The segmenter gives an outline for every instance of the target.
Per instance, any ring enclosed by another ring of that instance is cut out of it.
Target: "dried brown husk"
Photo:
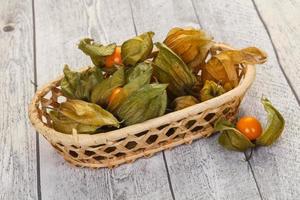
[[[201,65],[200,64],[204,62],[209,50],[212,46],[214,42],[213,43],[213,38],[200,29],[188,28],[179,28],[177,27],[170,30],[164,42],[167,46],[171,49],[197,74]]]
[[[255,47],[250,47],[245,49],[237,50],[227,50],[223,51],[218,54],[213,56],[204,66],[201,75],[202,81],[211,80],[221,84],[224,88],[227,91],[237,86],[239,82],[238,68],[240,64],[261,64],[265,62],[267,58],[266,53],[259,49]]]

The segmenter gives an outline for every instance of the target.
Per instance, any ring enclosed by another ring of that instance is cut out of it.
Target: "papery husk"
[[[200,102],[194,97],[192,96],[180,96],[182,97],[178,97],[172,102],[171,106],[175,111],[183,109],[196,104]]]
[[[206,101],[213,98],[221,95],[225,93],[225,91],[221,85],[219,85],[213,81],[209,81],[207,80],[204,85],[200,92],[200,98],[202,102]]]
[[[155,43],[159,50],[158,54],[154,60],[154,74],[157,79],[160,83],[165,83],[169,84],[168,87],[168,92],[176,97],[188,95],[192,93],[192,90],[195,85],[197,81],[196,77],[183,61],[175,54],[172,50],[162,43]]]
[[[255,147],[255,143],[254,145],[249,139],[236,129],[232,123],[228,121],[221,118],[222,119],[217,120],[214,127],[216,131],[220,131],[221,133],[218,140],[220,145],[221,145],[227,149],[230,150],[243,152],[247,150],[249,148]]]
[[[124,121],[125,125],[130,125],[138,123],[163,115],[165,111],[167,103],[166,84],[148,84],[128,97],[124,103],[122,103],[117,113],[120,119]]]
[[[98,105],[93,103],[89,103],[81,100],[68,100],[65,102],[61,103],[61,105],[59,109],[59,112],[65,116],[79,123],[83,124],[96,126],[101,127],[105,125],[109,125],[117,127],[119,127],[119,123],[117,119],[109,112],[102,108]]]
[[[93,133],[99,128],[98,126],[82,124],[75,121],[61,114],[60,112],[56,111],[50,111],[49,114],[52,121],[52,125],[55,130],[60,132],[68,134],[72,134],[75,130],[77,133],[84,134],[88,134]]]
[[[259,49],[254,47],[244,48],[246,49],[236,50],[225,50],[218,54],[213,56],[204,66],[201,75],[202,81],[211,80],[215,82],[219,83],[223,86],[226,91],[230,90],[238,85],[239,81],[238,69],[240,64],[251,64],[251,65],[264,63],[266,61],[267,57],[266,53]]]
[[[170,30],[164,42],[167,46],[171,49],[197,74],[201,66],[200,64],[204,62],[209,50],[212,46],[214,42],[212,37],[206,34],[203,30],[199,29],[189,28],[177,28],[177,27]]]
[[[94,42],[94,40],[90,38],[85,38],[79,41],[81,42],[78,44],[78,48],[83,51],[86,55],[90,56],[91,59],[94,65],[100,67],[104,66],[105,61],[105,57],[113,54],[114,50],[115,52],[116,44],[114,43],[110,44],[106,46],[99,43]]]
[[[95,85],[102,81],[103,77],[102,71],[100,68],[94,67],[90,67],[86,70],[82,72],[71,71],[68,66],[69,65],[65,65],[64,70],[64,75],[65,75],[61,82],[61,89],[63,94],[67,97],[73,99],[79,99],[83,100],[90,101],[90,97],[92,89],[96,86]]]
[[[52,121],[52,125],[54,129],[62,133],[71,134],[75,131],[78,133],[94,133],[99,128],[103,126],[110,126],[119,127],[119,121],[109,112],[105,110],[98,105],[80,100],[73,100],[69,99],[65,102],[61,103],[59,109],[50,111],[49,114]]]
[[[154,32],[147,32],[140,35],[130,39],[124,42],[121,47],[121,52],[122,60],[124,64],[130,66],[134,66],[138,63],[143,61],[146,60],[151,53],[153,48],[153,44],[152,39]]]
[[[264,107],[264,108],[268,115],[268,122],[266,127],[263,131],[262,135],[258,138],[257,137],[256,144],[259,145],[264,146],[268,146],[274,143],[281,135],[284,129],[285,123],[285,121],[282,115],[281,114],[272,104],[267,98],[262,98],[262,100],[261,101]]]
[[[134,92],[141,88],[145,85],[149,84],[152,74],[152,68],[150,64],[148,63],[139,63],[138,65],[126,71],[126,83],[123,88],[119,88],[118,93],[113,96],[115,97],[110,99],[107,109],[111,111],[111,112],[115,112],[118,108],[127,98],[130,95]]]
[[[116,72],[114,72],[112,76],[106,79],[105,79],[96,85],[93,89],[91,95],[91,102],[96,103],[102,106],[107,106],[109,98],[113,90],[118,87],[123,86],[125,83],[124,67],[120,67]]]

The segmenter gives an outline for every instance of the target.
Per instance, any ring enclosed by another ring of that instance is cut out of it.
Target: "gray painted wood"
[[[181,146],[165,153],[172,187],[176,199],[260,199],[260,193],[263,199],[297,199],[300,195],[300,145],[299,141],[300,108],[279,66],[280,62],[295,91],[299,95],[299,75],[297,71],[299,64],[297,45],[299,44],[299,1],[282,1],[276,0],[254,1],[269,31],[278,55],[279,60],[277,60],[271,41],[251,1],[196,0],[192,1],[145,1],[132,0],[133,16],[137,33],[152,30],[156,32],[155,40],[162,40],[169,29],[173,26],[191,26],[198,27],[198,18],[202,27],[214,36],[217,41],[227,42],[237,47],[257,46],[267,51],[269,58],[268,63],[257,68],[257,79],[242,104],[241,115],[246,114],[254,115],[265,121],[265,114],[259,101],[262,94],[268,97],[286,118],[286,129],[281,139],[270,148],[261,148],[256,150],[250,164],[243,161],[244,154],[226,151],[217,144],[216,136],[206,139],[199,140],[188,146]],[[2,88],[0,114],[0,199],[38,199],[37,171],[35,132],[29,124],[27,116],[27,105],[35,92],[30,80],[34,80],[34,58],[32,12],[32,1],[7,1],[1,0],[0,6],[0,84]],[[80,37],[91,36],[102,42],[120,42],[136,34],[128,1],[120,0],[106,1],[50,1],[35,0],[37,59],[37,79],[40,86],[61,73],[63,64],[67,63],[76,68],[91,63],[75,46]],[[132,164],[121,166],[115,170],[102,169],[98,170],[82,169],[72,167],[56,154],[44,138],[40,138],[41,191],[43,199],[172,199],[169,188],[166,170],[161,153],[149,159],[141,159]],[[258,191],[254,181],[257,181]],[[196,11],[195,15],[192,2]]]
[[[283,1],[277,0],[270,0],[258,1],[254,1],[263,20],[266,25],[276,49],[278,54],[279,59],[283,69],[291,83],[292,86],[297,94],[299,102],[300,92],[300,56],[299,58],[300,53],[299,49],[300,43],[300,1],[290,0]]]
[[[251,171],[249,168],[248,163],[244,161],[244,154],[226,151],[218,145],[216,136],[208,139],[202,139],[195,142],[189,146],[186,145],[178,147],[170,151],[165,152],[167,162],[169,169],[170,177],[172,185],[174,191],[175,199],[260,199],[259,193],[257,188]],[[187,26],[200,27],[192,5],[189,1],[185,1],[147,0],[148,1],[133,0],[132,3],[134,18],[138,32],[153,30],[156,34],[155,39],[162,41],[165,37],[169,29],[175,26]],[[201,19],[213,23],[207,15]],[[210,33],[214,33],[212,29]]]
[[[40,1],[36,1],[36,8],[37,64],[38,84],[42,84],[52,79],[62,72],[63,63],[67,63],[74,67],[78,67],[90,64],[89,59],[77,49],[75,44],[83,37],[88,36],[92,37],[104,43],[115,42],[120,42],[135,35],[129,4],[127,1],[120,0],[116,1]],[[165,165],[161,153],[150,159],[141,159],[134,163],[129,165],[124,165],[114,170],[102,169],[96,170],[76,168],[69,165],[61,158],[43,138],[41,138],[40,144],[41,154],[41,190],[43,199],[143,199],[171,199],[170,189],[169,189]]]
[[[33,44],[32,14],[31,1],[10,1],[0,0],[0,83],[1,87],[0,104],[0,191],[0,199],[37,199],[37,174],[35,131],[30,125],[27,115],[27,107],[34,92],[34,87],[30,82],[34,77]]]
[[[195,1],[195,6],[200,20],[203,27],[214,35],[217,41],[223,41],[238,47],[243,47],[252,45],[257,46],[265,50],[269,56],[268,63],[257,67],[257,77],[255,82],[245,99],[242,105],[241,114],[253,115],[265,121],[265,113],[261,106],[260,99],[262,95],[266,95],[282,113],[286,120],[286,127],[284,133],[277,143],[268,148],[261,148],[255,151],[251,163],[254,174],[262,195],[263,199],[298,199],[300,195],[300,137],[299,133],[300,115],[300,108],[281,70],[269,37],[251,1],[215,1],[207,0],[203,1]],[[284,65],[283,68],[289,67]]]

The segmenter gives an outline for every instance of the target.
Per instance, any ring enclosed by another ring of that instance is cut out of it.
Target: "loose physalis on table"
[[[239,119],[235,125],[228,121],[223,119],[219,119],[215,124],[215,130],[221,132],[219,139],[219,143],[226,148],[230,150],[239,151],[243,152],[250,148],[253,148],[257,146],[268,146],[272,144],[279,138],[283,131],[285,123],[285,121],[283,117],[276,109],[267,98],[262,98],[261,101],[266,112],[267,112],[268,120],[266,127],[263,130],[261,123],[254,117],[246,116]]]

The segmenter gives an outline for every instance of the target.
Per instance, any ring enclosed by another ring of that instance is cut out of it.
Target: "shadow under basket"
[[[52,122],[48,113],[47,107],[57,108],[61,102],[66,99],[61,92],[60,87],[61,76],[47,84],[37,91],[29,107],[29,115],[31,122],[37,131],[44,136],[64,159],[76,166],[96,168],[107,167],[112,168],[124,163],[132,162],[138,158],[143,157],[149,157],[158,152],[167,149],[183,144],[189,144],[196,139],[209,136],[214,132],[213,125],[216,120],[222,117],[232,121],[235,117],[242,99],[244,95],[255,79],[255,66],[251,65],[242,65],[240,68],[240,74],[242,77],[238,86],[232,90],[220,96],[204,102],[144,122],[104,133],[92,134],[66,134],[55,131],[52,127]],[[212,55],[219,51],[233,48],[223,44],[217,44],[209,51]]]

